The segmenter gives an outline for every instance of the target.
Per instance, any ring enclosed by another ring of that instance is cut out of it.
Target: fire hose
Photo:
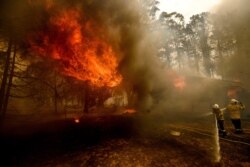
[[[213,135],[211,134],[206,133],[195,130],[193,129],[195,128],[187,127],[178,127],[178,128],[193,132],[198,134],[206,136],[213,137]],[[240,141],[234,140],[223,138],[220,137],[220,140],[228,141],[229,142],[242,144],[250,146],[250,143]]]

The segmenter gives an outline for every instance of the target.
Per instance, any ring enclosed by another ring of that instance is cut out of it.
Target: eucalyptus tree
[[[223,52],[221,53],[223,57],[228,56],[224,63],[225,65],[223,70],[224,74],[227,79],[238,80],[244,83],[245,87],[249,87],[250,83],[249,75],[250,76],[249,68],[250,58],[249,60],[250,49],[249,45],[250,37],[250,30],[249,32],[250,20],[249,13],[250,9],[248,0],[238,0],[237,2],[232,0],[228,0],[227,2],[222,4],[221,9],[219,13],[217,13],[216,20],[215,28],[217,29],[220,39],[224,41],[220,43]],[[220,31],[218,30],[223,29]]]
[[[3,17],[5,15],[0,14],[2,16],[0,19],[0,32],[1,44],[4,45],[1,51],[2,66],[1,65],[2,69],[0,92],[0,118],[3,119],[5,115],[5,109],[4,109],[8,100],[6,99],[8,95],[7,96],[8,89],[8,85],[9,85],[8,81],[11,81],[7,78],[9,77],[8,75],[14,66],[11,66],[13,61],[14,61],[14,55],[12,59],[12,57],[13,47],[14,43],[12,26],[11,21],[8,20]]]
[[[146,13],[141,14],[144,16],[142,18],[148,19],[149,18],[151,20],[155,20],[157,11],[159,11],[158,5],[160,2],[156,0],[138,0],[138,2],[143,6],[141,6]]]
[[[165,61],[169,68],[172,68],[173,64],[177,62],[178,62],[178,66],[180,70],[181,69],[183,65],[182,59],[184,54],[184,49],[185,35],[184,30],[185,26],[184,17],[182,14],[175,12],[170,13],[164,12],[162,12],[159,18],[159,21],[161,25],[161,30],[160,28],[162,35],[160,41],[161,44],[160,53],[159,55],[161,59],[166,60]],[[176,54],[176,57],[171,56],[173,52],[174,53]]]
[[[26,21],[28,17],[27,16],[27,2],[10,0],[2,0],[0,6],[0,35],[1,47],[0,54],[2,62],[2,67],[1,79],[0,92],[0,118],[3,119],[5,115],[13,82],[13,77],[14,73],[17,54],[20,48],[20,41],[22,41],[25,35],[24,35],[28,28],[29,27]]]
[[[207,76],[211,77],[213,76],[214,68],[214,64],[211,58],[211,51],[212,49],[210,44],[211,28],[211,23],[209,19],[210,14],[204,12],[204,13],[193,15],[190,19],[190,21],[188,25],[186,26],[191,30],[192,38],[198,42],[199,43],[195,43],[198,44],[197,49],[198,47],[198,52],[200,52],[202,60],[203,68],[204,66],[204,71]],[[196,65],[198,65],[200,60],[198,56],[196,56]]]
[[[187,24],[184,31],[185,31],[186,38],[184,47],[187,49],[185,49],[187,54],[188,60],[188,64],[191,69],[194,67],[196,69],[194,69],[199,75],[200,71],[200,63],[201,57],[199,53],[198,44],[197,36],[190,23],[188,24]]]
[[[225,73],[227,70],[226,62],[237,50],[236,40],[236,36],[233,31],[232,32],[231,26],[228,20],[230,20],[230,16],[229,15],[225,15],[213,14],[212,18],[212,24],[213,26],[211,39],[213,46],[214,51],[215,49],[215,54],[216,72],[223,78],[225,77]]]

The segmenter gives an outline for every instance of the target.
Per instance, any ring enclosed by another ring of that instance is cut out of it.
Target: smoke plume
[[[236,50],[235,52],[223,65],[226,70],[225,71],[227,77],[237,80],[239,80],[246,84],[246,85],[250,85],[250,79],[249,81],[250,71],[248,67],[250,62],[250,50],[249,46],[250,42],[250,32],[249,28],[250,24],[250,1],[246,0],[240,0],[236,1],[230,0],[223,0],[216,12],[218,17],[214,18],[218,20],[219,20],[219,24],[222,25],[228,25],[229,29],[228,30],[232,33],[236,43]]]
[[[167,110],[171,111],[175,110],[190,110],[198,103],[213,101],[214,94],[210,92],[207,99],[202,99],[201,95],[208,94],[208,88],[213,89],[213,85],[205,80],[204,81],[192,79],[185,86],[185,79],[179,77],[174,73],[169,73],[161,63],[157,56],[158,42],[163,32],[155,32],[149,25],[150,21],[147,18],[147,13],[144,4],[140,1],[136,1],[110,0],[105,1],[95,0],[22,0],[17,1],[13,0],[8,1],[4,0],[1,6],[1,19],[6,27],[5,35],[12,34],[18,42],[22,43],[22,48],[33,62],[34,54],[31,46],[30,37],[35,38],[35,48],[43,53],[44,55],[53,54],[52,58],[56,61],[59,69],[63,66],[69,68],[70,63],[76,64],[64,59],[59,63],[57,54],[54,54],[66,49],[67,55],[75,58],[73,52],[76,50],[81,51],[82,44],[78,42],[86,40],[79,38],[76,32],[86,35],[87,39],[103,40],[105,44],[98,42],[96,46],[100,48],[96,50],[100,55],[104,52],[100,46],[112,45],[112,55],[116,56],[118,65],[114,64],[122,78],[122,86],[130,96],[130,91],[135,92],[129,99],[136,99],[136,105],[137,109],[143,111],[156,110],[160,111]],[[248,74],[248,69],[249,59],[248,54],[249,50],[248,45],[248,41],[250,34],[248,27],[249,19],[248,0],[242,0],[235,2],[225,1],[217,14],[226,14],[230,16],[226,21],[235,35],[237,42],[238,52],[228,61],[226,66],[230,67],[226,72],[228,76],[232,77],[240,76],[237,74]],[[48,41],[59,42],[65,46],[58,52],[50,48],[52,43],[42,39],[43,33],[48,31],[52,36],[56,36],[56,32],[58,28],[54,18],[66,10],[70,11],[75,10],[80,12],[72,15],[72,17],[66,18],[67,22],[63,21],[59,22],[64,24],[77,18],[77,22],[66,27],[73,29],[66,33],[65,37],[52,40],[47,36]],[[85,71],[80,69],[81,73],[77,79],[85,79],[88,75],[92,76],[91,71],[83,72]],[[86,27],[79,29],[75,28],[75,25],[83,23]],[[65,40],[71,37],[77,41],[69,44]],[[100,57],[99,64],[106,65],[105,58]],[[77,66],[83,66],[86,64],[77,64]],[[46,57],[45,62],[50,60]],[[78,71],[79,67],[73,70]],[[98,83],[99,79],[94,81]],[[108,81],[112,80],[111,76]],[[78,14],[82,16],[78,18]],[[86,32],[84,30],[92,30]],[[68,46],[72,46],[70,50]],[[107,74],[115,74],[111,72]]]
[[[49,48],[51,43],[45,43],[50,40],[48,36],[45,40],[41,39],[41,35],[49,26],[53,17],[62,11],[74,9],[81,11],[83,15],[79,22],[86,22],[90,21],[94,23],[90,25],[90,29],[99,29],[95,33],[87,34],[90,38],[98,37],[98,39],[104,39],[106,43],[110,44],[117,57],[118,65],[118,70],[122,77],[123,82],[122,86],[126,89],[134,91],[137,101],[136,105],[139,110],[148,111],[158,104],[160,99],[166,98],[171,92],[171,83],[168,79],[168,75],[164,69],[156,56],[157,50],[156,36],[150,30],[148,26],[149,20],[145,17],[147,13],[144,8],[144,5],[137,1],[133,1],[113,0],[104,1],[94,0],[74,0],[70,1],[62,0],[29,0],[25,1],[6,1],[2,3],[1,12],[3,19],[11,25],[14,25],[11,33],[16,39],[16,41],[21,41],[23,49],[28,51],[25,53],[32,55],[30,48],[32,48],[30,45],[35,43],[30,42],[30,35],[35,39],[36,49],[48,55],[51,52],[46,52],[44,48]],[[66,66],[70,63],[64,61],[63,63],[59,63],[59,67],[63,65]],[[56,28],[50,30],[50,34],[55,34]],[[59,57],[55,54],[52,58],[56,59]],[[54,53],[53,48],[48,50]],[[60,39],[63,42],[65,38]],[[75,46],[79,51],[79,47]],[[62,43],[66,46],[67,43]],[[29,59],[35,59],[33,57]],[[76,48],[69,50],[71,51]],[[48,61],[47,57],[45,60]]]

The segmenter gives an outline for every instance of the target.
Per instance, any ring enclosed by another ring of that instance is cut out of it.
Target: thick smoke
[[[102,1],[98,0],[71,0],[47,0],[7,1],[2,4],[1,15],[5,22],[15,28],[11,32],[16,34],[18,40],[23,42],[23,50],[28,49],[27,42],[28,36],[33,32],[38,32],[48,26],[48,20],[60,10],[71,9],[81,10],[84,16],[82,21],[94,20],[97,26],[101,27],[102,31],[96,33],[96,35],[107,41],[113,48],[116,53],[119,64],[119,71],[123,77],[123,88],[127,91],[129,100],[136,100],[135,106],[141,111],[148,111],[153,110],[164,111],[168,110],[171,112],[178,110],[186,111],[196,107],[196,104],[201,101],[213,101],[210,99],[201,99],[200,94],[206,94],[210,83],[205,81],[191,80],[184,90],[177,90],[173,85],[173,76],[169,74],[157,57],[157,43],[162,32],[155,33],[149,25],[150,21],[146,19],[147,13],[141,1],[133,1],[113,0]],[[244,36],[239,33],[239,39]],[[236,61],[231,62],[241,61],[235,56]],[[131,95],[131,90],[136,93]],[[236,21],[239,18],[235,16]],[[213,97],[212,93],[209,97]],[[235,26],[235,30],[238,28]],[[240,65],[240,67],[245,67]]]
[[[137,100],[136,105],[138,110],[143,111],[148,111],[153,108],[156,103],[158,94],[163,94],[168,85],[166,72],[165,72],[156,56],[157,50],[157,46],[154,42],[155,40],[148,28],[148,20],[145,20],[147,13],[143,8],[142,4],[138,3],[138,1],[128,2],[120,0],[111,0],[103,2],[97,1],[89,1],[81,2],[78,4],[89,17],[94,19],[103,25],[108,37],[109,41],[117,52],[118,54],[118,60],[120,61],[119,70],[123,77],[124,87],[126,89],[134,91]]]
[[[228,25],[229,29],[227,29],[231,32],[232,32],[234,39],[235,37],[236,45],[236,51],[223,66],[224,66],[227,77],[232,78],[230,79],[241,80],[245,85],[246,83],[245,87],[249,87],[250,83],[249,77],[250,75],[249,65],[250,63],[250,28],[249,30],[250,24],[250,1],[246,0],[236,0],[238,1],[230,0],[223,0],[221,4],[218,8],[216,12],[218,16],[214,19],[217,19],[220,25]]]
[[[156,56],[158,47],[156,41],[157,41],[156,36],[153,35],[148,26],[149,21],[146,17],[147,13],[144,5],[137,1],[132,1],[114,0],[103,1],[97,0],[86,0],[82,1],[78,0],[45,0],[41,1],[37,0],[29,0],[25,1],[7,1],[2,4],[2,16],[16,28],[12,31],[18,34],[18,40],[23,42],[23,50],[28,49],[27,39],[32,32],[38,32],[43,29],[47,29],[48,20],[57,12],[69,8],[76,8],[79,10],[83,11],[84,17],[82,21],[89,20],[93,20],[104,30],[96,34],[111,44],[118,56],[117,58],[119,62],[119,71],[123,77],[123,86],[129,93],[130,89],[134,92],[133,96],[136,101],[136,105],[139,110],[148,111],[158,104],[161,99],[165,99],[171,92],[171,82],[168,81],[168,76],[161,64]]]
[[[122,74],[124,78],[124,86],[129,89],[131,89],[136,92],[137,104],[138,109],[145,111],[150,110],[157,101],[157,94],[161,94],[165,91],[168,84],[167,81],[167,77],[166,73],[160,64],[156,56],[157,50],[157,46],[154,42],[154,38],[148,28],[147,25],[148,20],[143,20],[143,19],[147,13],[143,11],[142,4],[135,2],[126,3],[125,1],[114,1],[110,0],[112,1],[105,2],[105,6],[102,6],[99,1],[93,4],[98,8],[101,7],[98,11],[102,13],[101,20],[106,26],[109,33],[110,38],[113,45],[120,54],[120,65],[119,69]]]

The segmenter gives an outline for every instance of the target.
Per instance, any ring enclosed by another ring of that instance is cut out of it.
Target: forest
[[[0,5],[0,141],[2,164],[9,166],[146,166],[249,166],[249,142],[250,72],[249,68],[250,38],[250,7],[248,0],[222,0],[216,9],[195,14],[188,18],[178,12],[160,10],[161,1],[153,0],[136,0],[132,1],[116,0],[1,0]],[[225,113],[225,125],[228,136],[221,137],[217,131],[218,126],[212,113],[213,104],[219,104],[223,109],[233,97],[246,107],[242,115],[243,134],[235,134],[227,113]]]
[[[194,15],[187,20],[181,13],[164,11],[160,12],[157,6],[159,2],[155,0],[137,1],[139,6],[134,16],[121,16],[130,10],[119,12],[120,16],[111,21],[105,18],[111,14],[105,8],[112,10],[111,6],[98,6],[93,1],[89,8],[100,8],[100,12],[104,13],[101,19],[99,12],[87,14],[85,22],[91,17],[98,21],[110,39],[102,42],[94,41],[105,37],[93,37],[94,33],[103,33],[95,25],[91,25],[97,32],[89,32],[87,25],[83,23],[78,13],[74,13],[73,6],[81,2],[73,1],[71,5],[63,2],[56,6],[57,1],[46,0],[41,2],[35,1],[3,1],[1,8],[0,30],[1,44],[0,64],[1,86],[0,96],[1,120],[9,112],[31,113],[49,110],[54,113],[59,113],[67,107],[77,108],[84,112],[88,112],[88,108],[95,106],[102,106],[109,97],[116,97],[118,104],[124,93],[129,97],[126,103],[131,106],[137,103],[132,100],[140,97],[143,91],[136,87],[144,81],[130,74],[132,70],[139,71],[146,67],[131,67],[129,72],[125,66],[132,65],[131,61],[140,61],[142,55],[136,56],[132,47],[137,47],[139,41],[149,34],[154,37],[146,37],[151,39],[147,45],[152,45],[151,57],[160,61],[160,66],[168,71],[172,71],[181,75],[244,82],[247,86],[249,82],[247,73],[248,53],[247,40],[250,32],[246,28],[248,23],[247,16],[248,10],[244,9],[239,13],[228,10],[223,13],[213,13],[205,12]],[[90,48],[99,50],[100,54],[110,54],[109,47],[113,47],[114,53],[108,58],[104,56],[99,62],[103,68],[109,68],[106,74],[102,73],[97,74],[88,67],[87,62],[71,61],[69,55],[84,49],[78,42],[84,42],[84,39],[78,39],[77,33],[81,33],[94,42]],[[133,33],[127,35],[132,39],[119,38],[126,40],[116,42],[115,35],[110,35],[109,28],[114,30],[121,21],[120,33],[128,33],[132,30],[123,25],[125,21],[136,26],[144,27],[144,31],[137,35]],[[125,45],[130,40],[134,42],[129,46]],[[65,25],[67,21],[71,21],[70,25]],[[132,60],[139,56],[139,60]],[[97,80],[101,77],[102,83]],[[84,1],[82,5],[87,5]],[[77,21],[72,21],[74,17]],[[57,54],[61,55],[59,59]],[[119,8],[119,4],[115,4]]]

